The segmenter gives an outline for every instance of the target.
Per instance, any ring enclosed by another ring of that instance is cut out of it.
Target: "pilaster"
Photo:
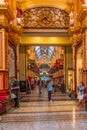
[[[9,100],[10,91],[8,83],[9,81],[8,75],[9,71],[8,66],[8,36],[9,38],[8,34],[9,35],[8,33],[10,25],[10,21],[14,19],[14,18],[10,9],[8,6],[8,5],[3,4],[2,6],[0,3],[0,102],[2,101],[3,103],[3,100]],[[0,108],[3,113],[4,110],[5,112],[7,108],[8,108],[6,104],[6,101],[4,105],[2,102],[2,106],[0,103]]]
[[[82,58],[83,62],[83,79],[86,86],[87,86],[87,6],[83,5],[81,9],[77,18],[78,22],[79,20],[81,25],[83,35],[82,39],[83,51],[83,60]]]
[[[1,29],[0,32],[0,96],[3,95],[7,95],[8,93],[8,88],[9,90],[8,85],[8,36],[6,32],[5,33],[5,29]]]

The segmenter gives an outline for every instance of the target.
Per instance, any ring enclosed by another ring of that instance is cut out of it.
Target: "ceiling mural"
[[[22,15],[22,25],[23,27],[34,28],[68,28],[69,26],[69,16],[67,12],[58,8],[50,7],[35,7],[37,8],[33,8],[25,10]]]

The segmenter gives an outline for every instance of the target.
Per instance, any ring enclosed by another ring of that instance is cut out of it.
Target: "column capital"
[[[9,37],[13,42],[14,40],[14,43],[18,44],[20,42],[20,38],[19,37],[23,31],[22,28],[23,27],[18,27],[10,26],[9,31],[8,29],[9,34],[8,32],[9,36]]]

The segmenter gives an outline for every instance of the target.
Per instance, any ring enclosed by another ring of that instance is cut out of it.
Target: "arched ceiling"
[[[65,28],[61,29],[55,26],[52,25],[57,25],[53,22],[56,22],[56,20],[53,21],[51,19],[52,19],[50,15],[50,19],[48,16],[46,18],[46,15],[43,19],[43,15],[40,16],[42,17],[38,17],[42,19],[40,20],[40,19],[38,20],[37,18],[36,22],[39,23],[40,27],[41,26],[41,29],[38,29],[38,32],[36,26],[32,27],[30,21],[31,23],[32,19],[28,19],[31,17],[27,16],[28,14],[32,17],[30,18],[34,18],[31,16],[31,14],[34,15],[30,12],[29,11],[34,8],[35,8],[35,9],[39,7],[49,7],[47,8],[53,7],[54,10],[54,8],[57,9],[57,8],[63,10],[69,14],[69,13],[71,6],[72,5],[74,0],[16,0],[17,4],[20,5],[21,8],[23,12],[22,19],[25,18],[24,20],[25,24],[22,22],[24,26],[23,25],[24,29],[23,27],[23,33],[20,39],[20,43],[23,43],[22,39],[23,41],[24,39],[24,43],[33,43],[28,41],[30,40],[25,40],[30,38],[31,40],[32,38],[28,36],[33,36],[33,41],[35,41],[36,44],[36,40],[34,40],[34,37],[37,36],[35,37],[39,36],[43,36],[43,38],[40,37],[41,40],[42,38],[42,42],[40,40],[40,43],[43,43],[44,36],[48,37],[57,36],[58,39],[59,35],[61,38],[61,36],[66,38],[67,36],[69,39],[68,29]],[[44,26],[48,23],[46,22],[52,21],[50,26],[51,27],[46,26],[48,28],[44,29],[43,30],[42,24],[45,21],[46,24],[44,25],[43,26],[46,27]],[[40,13],[41,12],[37,13],[37,15],[40,14],[38,15],[42,14]],[[56,16],[53,15],[53,19],[54,18],[57,16],[55,15]],[[51,8],[50,10],[52,13],[53,14],[52,10]],[[35,25],[33,24],[34,20],[33,19],[32,25]],[[27,22],[29,24],[26,24],[26,20]],[[42,20],[45,19],[44,21],[40,21]],[[62,21],[62,23],[61,20],[60,21],[62,24],[63,20]],[[47,42],[47,38],[46,39],[46,44]],[[58,23],[57,23],[59,27],[60,22],[59,25]],[[27,36],[27,38],[25,37],[23,36]],[[65,19],[65,17],[62,18]],[[65,38],[64,41],[66,41]],[[54,40],[52,43],[54,42],[55,44]],[[66,26],[68,25],[63,25]],[[58,45],[58,40],[57,43]],[[66,42],[69,43],[71,42]],[[68,21],[67,19],[66,21]],[[41,25],[40,24],[41,22]],[[38,42],[39,44],[39,41]],[[60,41],[59,42],[60,44]]]
[[[73,2],[73,0],[17,0],[18,4],[20,4],[22,9],[25,10],[25,9],[37,6],[51,6],[60,8],[65,10],[68,11],[70,10],[70,6]]]

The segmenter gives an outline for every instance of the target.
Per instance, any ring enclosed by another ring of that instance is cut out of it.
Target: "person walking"
[[[19,108],[19,100],[18,96],[19,84],[18,80],[15,78],[13,78],[14,82],[13,80],[12,91],[16,96],[14,99],[15,105],[14,106],[15,108]]]
[[[65,93],[65,84],[63,79],[61,83],[60,89],[62,93]]]
[[[42,81],[41,78],[38,82],[39,94],[42,94]]]
[[[47,88],[48,94],[48,100],[50,103],[51,99],[52,91],[53,87],[53,83],[50,79],[48,82]]]
[[[77,97],[78,101],[77,105],[80,109],[82,107],[82,103],[84,98],[84,93],[85,87],[83,82],[81,82],[77,88],[78,93],[77,91]]]

